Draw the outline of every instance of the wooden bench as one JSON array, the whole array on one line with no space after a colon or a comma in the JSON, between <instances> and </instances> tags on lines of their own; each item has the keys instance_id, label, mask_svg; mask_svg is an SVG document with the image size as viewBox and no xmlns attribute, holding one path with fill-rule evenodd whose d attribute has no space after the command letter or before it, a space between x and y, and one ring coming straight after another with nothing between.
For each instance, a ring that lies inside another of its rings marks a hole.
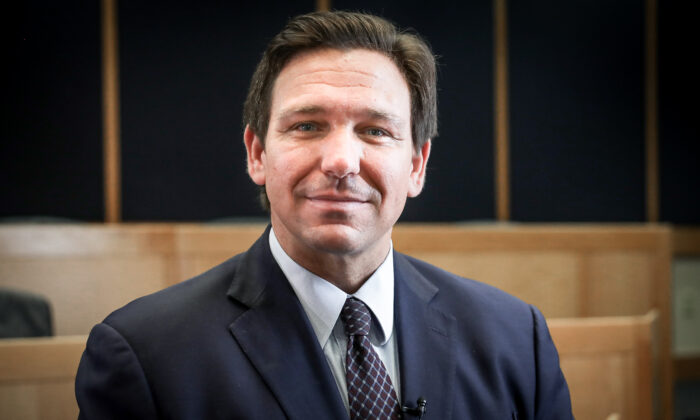
<instances>
[{"instance_id":1,"label":"wooden bench","mask_svg":"<svg viewBox=\"0 0 700 420\"><path fill-rule=\"evenodd\" d=\"M665 418L672 412L672 392L673 380L670 332L670 229L662 225L466 225L403 224L394 229L393 238L395 249L425 260L458 274L492 284L539 307L547 318L643 315L653 308L659 311L659 345L661 405ZM137 297L163 288L193 276L248 248L266 227L261 224L232 225L174 224L133 224L101 225L32 225L0 226L0 286L14 287L42 294L50 298L54 308L55 330L58 335L84 334L110 312Z\"/></svg>"},{"instance_id":2,"label":"wooden bench","mask_svg":"<svg viewBox=\"0 0 700 420\"><path fill-rule=\"evenodd\" d=\"M61 337L14 339L0 339L0 418L11 420L50 420L77 419L78 409L74 391L75 377L80 358L85 347L87 336L67 336Z\"/></svg>"},{"instance_id":3,"label":"wooden bench","mask_svg":"<svg viewBox=\"0 0 700 420\"><path fill-rule=\"evenodd\" d=\"M659 409L653 388L656 371L654 362L655 324L659 316L655 311L645 316L627 317L609 317L578 319L556 319L548 321L552 336L559 351L561 365L570 387L574 412L578 420L618 419L651 420L653 411ZM68 336L62 337L0 340L0 419L49 420L76 419L78 411L74 393L74 383L77 366L86 342L86 336Z\"/></svg>"},{"instance_id":4,"label":"wooden bench","mask_svg":"<svg viewBox=\"0 0 700 420\"><path fill-rule=\"evenodd\" d=\"M548 322L551 334L559 352L561 366L570 389L574 414L577 420L617 419L648 420L660 418L658 380L658 351L656 338L658 317L658 311L652 311L645 316L554 319Z\"/></svg>"}]
</instances>

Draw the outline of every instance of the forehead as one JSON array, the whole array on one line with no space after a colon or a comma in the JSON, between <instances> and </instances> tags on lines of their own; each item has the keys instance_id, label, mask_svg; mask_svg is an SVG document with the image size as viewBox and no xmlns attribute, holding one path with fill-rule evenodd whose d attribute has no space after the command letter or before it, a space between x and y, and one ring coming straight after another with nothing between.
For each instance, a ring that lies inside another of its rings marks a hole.
<instances>
[{"instance_id":1,"label":"forehead","mask_svg":"<svg viewBox=\"0 0 700 420\"><path fill-rule=\"evenodd\" d=\"M272 90L271 114L290 106L311 105L319 106L332 105L356 106L362 104L373 107L388 107L395 113L410 112L410 93L407 83L396 65L390 58L379 52L363 49L340 50L336 49L318 49L301 53L293 57L283 68L276 80ZM324 104L323 101L331 101L331 104Z\"/></svg>"}]
</instances>

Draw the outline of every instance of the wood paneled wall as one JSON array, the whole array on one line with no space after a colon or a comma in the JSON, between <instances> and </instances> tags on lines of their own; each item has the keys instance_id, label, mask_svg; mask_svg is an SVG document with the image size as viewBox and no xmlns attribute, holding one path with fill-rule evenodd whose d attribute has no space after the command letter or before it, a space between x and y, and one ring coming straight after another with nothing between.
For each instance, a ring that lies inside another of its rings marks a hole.
<instances>
[{"instance_id":1,"label":"wood paneled wall","mask_svg":"<svg viewBox=\"0 0 700 420\"><path fill-rule=\"evenodd\" d=\"M455 273L491 284L538 306L548 318L599 316L642 315L653 308L660 312L659 337L663 407L670 407L672 385L670 327L670 281L671 229L656 225L504 225L488 226L411 224L396 226L393 237L396 250L421 258ZM125 224L121 225L57 225L51 226L21 225L0 227L0 286L20 288L47 296L52 302L55 318L55 329L58 335L83 334L113 310L139 296L150 293L191 277L248 248L264 229L264 225Z\"/></svg>"},{"instance_id":2,"label":"wood paneled wall","mask_svg":"<svg viewBox=\"0 0 700 420\"><path fill-rule=\"evenodd\" d=\"M261 216L253 186L244 171L238 119L251 73L267 40L282 27L289 16L321 9L354 9L383 14L401 26L416 28L433 46L440 59L440 135L433 150L428 185L420 200L411 200L403 220L438 221L494 219L528 221L666 221L698 224L698 143L690 101L698 95L698 85L682 51L692 48L692 17L680 6L655 0L611 2L519 2L500 0L425 3L394 0L319 0L230 3L199 7L192 1L171 2L166 9L156 4L103 0L87 6L75 0L61 3L61 8L43 0L21 8L11 23L13 35L6 38L15 83L8 87L7 139L0 147L0 174L11 181L0 185L5 201L0 217L52 216L83 220L205 220L224 217Z\"/></svg>"},{"instance_id":3,"label":"wood paneled wall","mask_svg":"<svg viewBox=\"0 0 700 420\"><path fill-rule=\"evenodd\" d=\"M550 332L559 352L561 366L570 389L574 415L579 420L625 419L648 420L660 418L657 381L656 339L658 315L657 311L651 311L645 316L556 319L549 321Z\"/></svg>"},{"instance_id":4,"label":"wood paneled wall","mask_svg":"<svg viewBox=\"0 0 700 420\"><path fill-rule=\"evenodd\" d=\"M574 414L578 420L600 420L617 413L620 419L648 420L652 418L655 399L653 354L655 311L645 316L549 320L550 331L559 351L561 365L570 388ZM0 340L0 419L51 420L76 419L78 410L73 389L77 367L87 336Z\"/></svg>"},{"instance_id":5,"label":"wood paneled wall","mask_svg":"<svg viewBox=\"0 0 700 420\"><path fill-rule=\"evenodd\" d=\"M491 284L538 306L547 318L601 316L642 315L654 308L660 312L659 339L661 367L661 386L664 391L664 407L671 407L670 275L671 233L668 228L656 225L504 225L488 226L411 224L397 226L393 233L394 246L398 250L430 262L455 273ZM56 334L83 334L112 311L135 298L158 290L193 276L248 248L264 229L263 225L124 224L120 225L20 225L0 227L0 286L19 288L47 296L53 305Z\"/></svg>"},{"instance_id":6,"label":"wood paneled wall","mask_svg":"<svg viewBox=\"0 0 700 420\"><path fill-rule=\"evenodd\" d=\"M52 420L75 419L78 415L78 407L75 399L74 384L78 364L86 342L86 336L69 336L63 337L21 339L0 339L0 418L5 419L38 420Z\"/></svg>"}]
</instances>

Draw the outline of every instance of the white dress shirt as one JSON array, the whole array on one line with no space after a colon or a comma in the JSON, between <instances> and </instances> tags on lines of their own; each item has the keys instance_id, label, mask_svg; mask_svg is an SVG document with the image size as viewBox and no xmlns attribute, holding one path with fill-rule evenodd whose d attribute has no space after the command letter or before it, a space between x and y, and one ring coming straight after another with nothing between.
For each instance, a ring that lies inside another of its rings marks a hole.
<instances>
[{"instance_id":1,"label":"white dress shirt","mask_svg":"<svg viewBox=\"0 0 700 420\"><path fill-rule=\"evenodd\" d=\"M384 261L355 294L349 295L329 282L305 269L293 260L283 249L271 228L269 238L270 249L274 258L284 273L301 303L324 353L346 407L349 411L346 378L346 360L347 340L342 322L339 318L343 305L348 297L352 296L364 302L373 313L373 321L370 333L370 340L375 350L387 369L399 401L401 401L396 336L393 329L394 297L393 245Z\"/></svg>"}]
</instances>

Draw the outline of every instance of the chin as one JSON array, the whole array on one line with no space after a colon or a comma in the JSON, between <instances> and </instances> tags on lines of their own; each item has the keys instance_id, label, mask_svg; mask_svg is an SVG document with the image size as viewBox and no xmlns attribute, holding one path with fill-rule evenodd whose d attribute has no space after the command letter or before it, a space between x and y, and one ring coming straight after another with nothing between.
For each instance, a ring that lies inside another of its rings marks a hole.
<instances>
[{"instance_id":1,"label":"chin","mask_svg":"<svg viewBox=\"0 0 700 420\"><path fill-rule=\"evenodd\" d=\"M313 247L319 250L335 254L351 254L359 251L360 244L357 238L363 234L346 225L332 224L334 225L325 225L314 228L308 233L312 236L309 238Z\"/></svg>"}]
</instances>

